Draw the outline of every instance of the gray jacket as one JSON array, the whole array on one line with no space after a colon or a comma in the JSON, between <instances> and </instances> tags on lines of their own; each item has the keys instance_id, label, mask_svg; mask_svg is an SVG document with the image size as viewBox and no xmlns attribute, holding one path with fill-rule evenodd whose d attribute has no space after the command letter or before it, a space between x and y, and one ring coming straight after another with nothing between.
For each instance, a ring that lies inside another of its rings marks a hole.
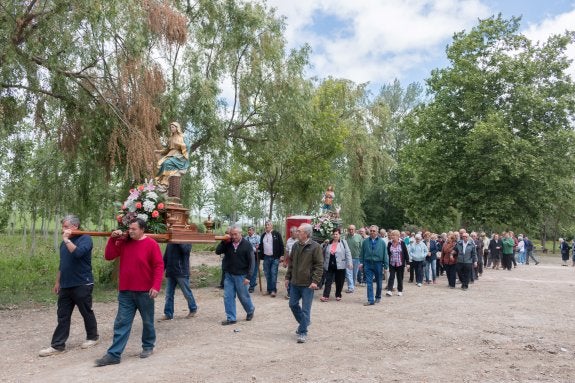
<instances>
[{"instance_id":1,"label":"gray jacket","mask_svg":"<svg viewBox=\"0 0 575 383\"><path fill-rule=\"evenodd\" d=\"M353 267L353 263L350 249L347 243L344 239L340 239L335 254L337 269L346 269L346 267ZM329 264L330 255L331 243L327 243L323 250L324 260L323 266L324 270L328 270Z\"/></svg>"},{"instance_id":2,"label":"gray jacket","mask_svg":"<svg viewBox=\"0 0 575 383\"><path fill-rule=\"evenodd\" d=\"M463 248L463 241L461 240L458 241L456 247L458 256L457 257L457 263L464 263L468 264L477 262L477 253L476 246L473 240L469 239L464 253Z\"/></svg>"}]
</instances>

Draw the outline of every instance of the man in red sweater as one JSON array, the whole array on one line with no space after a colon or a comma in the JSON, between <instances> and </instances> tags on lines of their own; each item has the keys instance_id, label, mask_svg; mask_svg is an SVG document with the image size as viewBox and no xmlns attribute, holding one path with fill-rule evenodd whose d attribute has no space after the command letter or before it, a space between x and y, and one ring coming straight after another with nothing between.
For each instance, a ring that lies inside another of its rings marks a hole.
<instances>
[{"instance_id":1,"label":"man in red sweater","mask_svg":"<svg viewBox=\"0 0 575 383\"><path fill-rule=\"evenodd\" d=\"M140 312L143 324L142 337L142 351L139 358L147 358L153 353L156 337L154 326L154 300L160 291L163 275L163 262L161 250L156 241L145 235L146 222L141 219L135 219L129 225L127 238L121 230L114 231L109 239L105 249L105 260L111 260L120 257L119 277L118 310L114 325L114 332L113 343L102 358L96 360L96 366L103 366L120 363L121 355L127 343L136 311Z\"/></svg>"}]
</instances>

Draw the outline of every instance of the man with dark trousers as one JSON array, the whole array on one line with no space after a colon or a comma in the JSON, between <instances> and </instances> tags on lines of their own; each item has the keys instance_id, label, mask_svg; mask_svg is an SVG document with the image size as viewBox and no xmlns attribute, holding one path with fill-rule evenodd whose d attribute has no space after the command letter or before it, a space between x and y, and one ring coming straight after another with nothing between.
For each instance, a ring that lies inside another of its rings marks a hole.
<instances>
[{"instance_id":1,"label":"man with dark trousers","mask_svg":"<svg viewBox=\"0 0 575 383\"><path fill-rule=\"evenodd\" d=\"M456 250L458 254L456 268L459 280L461 281L461 287L463 290L467 290L472 270L473 267L477 267L477 251L475 243L472 239L469 238L469 234L464 231L461 235L461 240L457 241Z\"/></svg>"},{"instance_id":2,"label":"man with dark trousers","mask_svg":"<svg viewBox=\"0 0 575 383\"><path fill-rule=\"evenodd\" d=\"M39 356L45 357L63 352L70 332L71 316L76 305L84 320L85 329L87 334L87 339L80 347L84 349L96 345L99 339L96 319L92 307L92 293L94 285L91 262L93 243L89 235L72 236L72 230L78 230L81 222L76 215L68 215L61 220L63 242L60 245L60 262L55 284L53 290L58 296L58 303L57 315L58 323L52 338L51 346L40 351Z\"/></svg>"},{"instance_id":3,"label":"man with dark trousers","mask_svg":"<svg viewBox=\"0 0 575 383\"><path fill-rule=\"evenodd\" d=\"M265 230L260 239L259 254L260 259L263 259L263 268L267 283L267 288L266 295L270 295L272 297L276 297L277 293L277 277L280 260L283 260L284 250L284 246L281 234L273 229L273 225L271 221L267 221L265 224Z\"/></svg>"}]
</instances>

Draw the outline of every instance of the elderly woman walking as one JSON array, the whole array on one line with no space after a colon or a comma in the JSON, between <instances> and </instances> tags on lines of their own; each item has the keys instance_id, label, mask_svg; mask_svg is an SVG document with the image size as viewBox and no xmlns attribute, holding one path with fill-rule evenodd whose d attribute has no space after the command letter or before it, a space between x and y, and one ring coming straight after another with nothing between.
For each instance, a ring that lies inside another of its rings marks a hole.
<instances>
[{"instance_id":1,"label":"elderly woman walking","mask_svg":"<svg viewBox=\"0 0 575 383\"><path fill-rule=\"evenodd\" d=\"M450 233L448 237L442 248L441 255L441 263L446 273L448 281L449 288L455 288L456 280L456 266L457 260L456 239L456 234Z\"/></svg>"},{"instance_id":2,"label":"elderly woman walking","mask_svg":"<svg viewBox=\"0 0 575 383\"><path fill-rule=\"evenodd\" d=\"M392 292L395 279L397 275L397 295L402 297L403 289L403 284L404 272L406 265L409 269L409 256L406 244L400 239L400 232L397 230L392 230L389 236L390 240L387 246L389 257L389 275L386 296L392 296Z\"/></svg>"},{"instance_id":3,"label":"elderly woman walking","mask_svg":"<svg viewBox=\"0 0 575 383\"><path fill-rule=\"evenodd\" d=\"M329 299L332 284L335 278L336 291L335 296L337 301L340 301L342 297L342 292L346 274L346 268L353 269L353 266L350 249L345 240L341 238L341 232L339 228L334 228L332 231L332 240L323 248L324 262L324 270L326 270L326 279L324 287L323 296L319 299L323 302L327 302Z\"/></svg>"}]
</instances>

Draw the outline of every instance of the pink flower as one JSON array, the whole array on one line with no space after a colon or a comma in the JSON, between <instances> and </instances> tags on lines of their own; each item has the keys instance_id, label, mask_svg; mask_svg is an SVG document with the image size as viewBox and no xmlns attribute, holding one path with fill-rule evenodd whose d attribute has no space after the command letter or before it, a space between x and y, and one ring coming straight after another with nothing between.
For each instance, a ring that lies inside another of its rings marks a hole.
<instances>
[{"instance_id":1,"label":"pink flower","mask_svg":"<svg viewBox=\"0 0 575 383\"><path fill-rule=\"evenodd\" d=\"M142 204L141 202L137 202L135 205L136 209L140 209L142 208Z\"/></svg>"},{"instance_id":2,"label":"pink flower","mask_svg":"<svg viewBox=\"0 0 575 383\"><path fill-rule=\"evenodd\" d=\"M165 206L164 203L159 203L157 207L159 210L163 210Z\"/></svg>"},{"instance_id":3,"label":"pink flower","mask_svg":"<svg viewBox=\"0 0 575 383\"><path fill-rule=\"evenodd\" d=\"M144 190L144 186L142 185L140 185L137 187L138 191L143 191Z\"/></svg>"},{"instance_id":4,"label":"pink flower","mask_svg":"<svg viewBox=\"0 0 575 383\"><path fill-rule=\"evenodd\" d=\"M122 216L121 214L117 216L117 222L121 224L122 222L123 214Z\"/></svg>"},{"instance_id":5,"label":"pink flower","mask_svg":"<svg viewBox=\"0 0 575 383\"><path fill-rule=\"evenodd\" d=\"M157 218L158 217L160 213L156 210L154 210L151 215L153 218Z\"/></svg>"}]
</instances>

